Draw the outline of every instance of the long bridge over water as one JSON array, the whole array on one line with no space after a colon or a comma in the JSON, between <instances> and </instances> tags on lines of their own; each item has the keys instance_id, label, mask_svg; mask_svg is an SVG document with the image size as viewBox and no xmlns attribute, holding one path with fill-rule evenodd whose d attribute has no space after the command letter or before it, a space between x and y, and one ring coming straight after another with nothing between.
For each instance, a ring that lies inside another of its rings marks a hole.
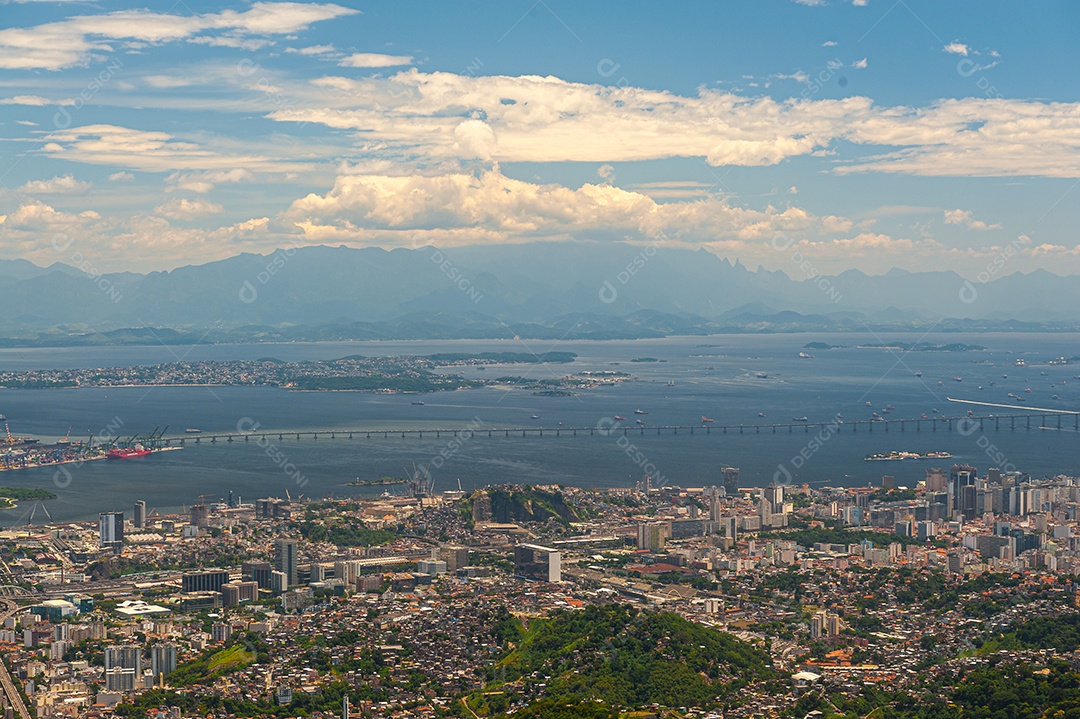
<instances>
[{"instance_id":1,"label":"long bridge over water","mask_svg":"<svg viewBox=\"0 0 1080 719\"><path fill-rule=\"evenodd\" d=\"M712 434L753 434L804 433L828 431L832 434L868 432L958 432L966 436L979 432L1024 431L1043 430L1080 432L1080 412L1058 412L940 418L802 421L768 424L730 424L704 423L697 425L659 425L645 426L616 422L608 417L592 427L539 426L519 427L489 427L475 422L459 428L384 428L289 430L261 430L206 434L189 434L159 438L158 442L165 446L181 446L206 443L258 442L296 440L380 439L401 438L434 439L469 437L575 437L580 436Z\"/></svg>"}]
</instances>

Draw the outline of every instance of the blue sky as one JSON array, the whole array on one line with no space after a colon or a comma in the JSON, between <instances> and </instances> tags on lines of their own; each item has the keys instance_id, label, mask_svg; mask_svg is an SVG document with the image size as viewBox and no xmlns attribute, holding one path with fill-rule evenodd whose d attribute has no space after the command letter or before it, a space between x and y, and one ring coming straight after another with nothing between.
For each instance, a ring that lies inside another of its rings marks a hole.
<instances>
[{"instance_id":1,"label":"blue sky","mask_svg":"<svg viewBox=\"0 0 1080 719\"><path fill-rule=\"evenodd\" d=\"M1027 7L1013 2L856 0L653 3L490 2L486 3L0 2L0 256L70 264L73 252L104 270L151 270L306 244L400 247L536 241L660 243L706 249L749 265L789 271L794 249L824 272L951 269L970 277L1043 268L1062 274L1080 273L1076 233L1080 170L1080 111L1075 73L1080 64L1080 5L1063 0Z\"/></svg>"}]
</instances>

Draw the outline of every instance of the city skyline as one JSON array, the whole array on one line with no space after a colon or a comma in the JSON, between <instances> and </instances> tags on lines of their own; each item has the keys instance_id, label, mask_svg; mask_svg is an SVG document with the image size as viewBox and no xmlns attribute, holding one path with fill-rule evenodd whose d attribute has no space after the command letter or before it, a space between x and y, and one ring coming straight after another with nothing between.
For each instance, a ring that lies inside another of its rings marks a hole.
<instances>
[{"instance_id":1,"label":"city skyline","mask_svg":"<svg viewBox=\"0 0 1080 719\"><path fill-rule=\"evenodd\" d=\"M9 2L0 34L0 124L5 142L0 165L0 244L3 257L69 263L73 249L103 271L168 269L250 252L316 244L394 247L484 245L533 241L658 243L699 249L791 274L789 252L796 248L823 272L941 269L975 277L1008 251L1002 274L1045 269L1062 275L1080 272L1072 194L1080 170L1079 113L1065 68L1075 65L1077 49L1066 35L1078 10L1064 2L1018 17L1006 3L891 3L874 0L778 0L745 6L690 5L674 9L533 3L429 8L381 3L191 2L164 10L133 1L103 8L81 3Z\"/></svg>"}]
</instances>

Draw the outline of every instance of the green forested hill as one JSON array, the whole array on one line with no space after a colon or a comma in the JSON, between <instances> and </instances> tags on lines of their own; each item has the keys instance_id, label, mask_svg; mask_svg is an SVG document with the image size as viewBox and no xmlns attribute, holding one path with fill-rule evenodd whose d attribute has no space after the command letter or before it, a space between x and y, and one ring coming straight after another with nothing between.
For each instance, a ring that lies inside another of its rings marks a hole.
<instances>
[{"instance_id":1,"label":"green forested hill","mask_svg":"<svg viewBox=\"0 0 1080 719\"><path fill-rule=\"evenodd\" d=\"M496 713L515 699L548 700L560 705L598 700L611 707L634 708L658 704L669 706L702 706L714 704L751 681L775 677L766 654L733 636L689 622L676 614L642 611L627 605L611 605L553 613L549 618L533 620L496 667L497 686L506 694L479 696L469 704Z\"/></svg>"}]
</instances>

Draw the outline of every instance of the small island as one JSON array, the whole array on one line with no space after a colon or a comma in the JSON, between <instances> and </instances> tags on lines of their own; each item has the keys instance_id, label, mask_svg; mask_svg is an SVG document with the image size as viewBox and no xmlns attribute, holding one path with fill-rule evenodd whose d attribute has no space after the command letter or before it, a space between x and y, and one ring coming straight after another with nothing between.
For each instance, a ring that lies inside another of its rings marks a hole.
<instances>
[{"instance_id":1,"label":"small island","mask_svg":"<svg viewBox=\"0 0 1080 719\"><path fill-rule=\"evenodd\" d=\"M408 482L408 479L393 477L380 477L382 478L363 480L359 479L346 483L346 486L366 487L373 486L388 486L404 484Z\"/></svg>"},{"instance_id":2,"label":"small island","mask_svg":"<svg viewBox=\"0 0 1080 719\"><path fill-rule=\"evenodd\" d=\"M988 348L978 345L971 345L960 343L954 343L939 345L923 342L909 343L901 342L893 343L858 344L858 349L887 349L900 350L908 352L961 352L982 351Z\"/></svg>"},{"instance_id":3,"label":"small island","mask_svg":"<svg viewBox=\"0 0 1080 719\"><path fill-rule=\"evenodd\" d=\"M0 509L14 509L17 505L15 500L47 500L56 499L57 495L48 490L37 488L26 488L0 487Z\"/></svg>"},{"instance_id":4,"label":"small island","mask_svg":"<svg viewBox=\"0 0 1080 719\"><path fill-rule=\"evenodd\" d=\"M887 453L880 453L868 455L863 459L866 461L899 461L906 460L947 459L953 456L951 453L940 451L935 451L923 453L911 452L892 451Z\"/></svg>"}]
</instances>

